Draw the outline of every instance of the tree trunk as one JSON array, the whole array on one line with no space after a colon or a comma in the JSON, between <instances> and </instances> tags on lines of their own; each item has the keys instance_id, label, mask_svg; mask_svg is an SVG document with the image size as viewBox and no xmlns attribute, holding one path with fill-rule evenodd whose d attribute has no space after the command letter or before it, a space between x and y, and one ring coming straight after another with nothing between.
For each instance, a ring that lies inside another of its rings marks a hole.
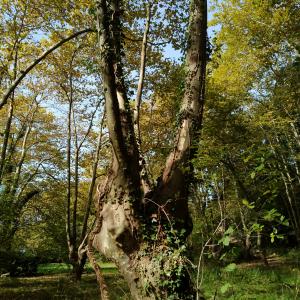
<instances>
[{"instance_id":1,"label":"tree trunk","mask_svg":"<svg viewBox=\"0 0 300 300\"><path fill-rule=\"evenodd\" d=\"M105 105L113 159L108 175L98 188L98 194L96 198L97 220L93 237L93 246L108 258L115 262L120 272L128 283L133 299L195 299L196 293L188 269L188 260L186 256L186 239L192 228L188 207L189 186L192 179L192 169L190 161L194 156L199 140L203 109L205 86L206 54L206 0L192 0L191 7L186 68L186 86L174 148L169 155L164 169L157 185L152 187L150 192L143 190L142 178L139 165L139 151L136 140L131 112L123 77L121 53L121 42L120 1L114 0L109 1L99 0L97 6L98 33L103 87L105 95ZM100 286L102 280L99 276Z\"/></svg>"},{"instance_id":2,"label":"tree trunk","mask_svg":"<svg viewBox=\"0 0 300 300\"><path fill-rule=\"evenodd\" d=\"M4 132L3 145L2 143L0 166L0 184L1 184L3 176L5 164L6 154L9 138L11 126L13 115L13 107L14 109L13 98L10 102L10 103L8 111L8 115Z\"/></svg>"},{"instance_id":3,"label":"tree trunk","mask_svg":"<svg viewBox=\"0 0 300 300\"><path fill-rule=\"evenodd\" d=\"M76 281L80 281L84 270L84 268L86 261L87 257L85 253L80 257L75 258L77 259L71 261L72 269L72 278Z\"/></svg>"}]
</instances>

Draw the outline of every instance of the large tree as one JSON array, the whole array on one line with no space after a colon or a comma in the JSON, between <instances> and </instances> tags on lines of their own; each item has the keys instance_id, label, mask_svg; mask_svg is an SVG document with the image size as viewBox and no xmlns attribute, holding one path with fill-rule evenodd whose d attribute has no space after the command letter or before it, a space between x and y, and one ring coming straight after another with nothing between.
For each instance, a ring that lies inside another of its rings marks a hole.
<instances>
[{"instance_id":1,"label":"large tree","mask_svg":"<svg viewBox=\"0 0 300 300\"><path fill-rule=\"evenodd\" d=\"M205 0L192 0L190 4L190 15L186 55L186 69L185 90L178 119L178 126L173 148L167 158L161 175L155 184L149 186L144 169L144 163L140 153L132 117L131 107L125 82L123 66L122 26L123 2L116 0L98 0L96 10L102 78L108 127L112 151L112 163L106 178L99 186L96 204L98 210L96 226L90 237L89 254L91 258L91 244L104 255L114 261L127 282L134 299L195 299L196 295L189 273L186 267L185 241L192 228L188 207L189 187L193 177L193 170L191 164L199 138L203 109L205 86L206 52L207 5Z\"/></svg>"}]
</instances>

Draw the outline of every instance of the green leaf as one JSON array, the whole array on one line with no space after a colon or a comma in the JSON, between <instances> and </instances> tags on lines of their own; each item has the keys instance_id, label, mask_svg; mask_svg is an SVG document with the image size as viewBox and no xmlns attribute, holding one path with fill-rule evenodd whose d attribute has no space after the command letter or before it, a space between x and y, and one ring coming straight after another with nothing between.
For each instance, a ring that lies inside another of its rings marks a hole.
<instances>
[{"instance_id":1,"label":"green leaf","mask_svg":"<svg viewBox=\"0 0 300 300\"><path fill-rule=\"evenodd\" d=\"M225 267L224 270L224 271L228 272L232 272L232 271L236 270L237 266L235 263L231 263Z\"/></svg>"},{"instance_id":2,"label":"green leaf","mask_svg":"<svg viewBox=\"0 0 300 300\"><path fill-rule=\"evenodd\" d=\"M272 221L276 219L274 218L281 216L280 212L279 214L277 210L278 209L272 209L268 211L267 211L265 215L262 217L267 221Z\"/></svg>"},{"instance_id":3,"label":"green leaf","mask_svg":"<svg viewBox=\"0 0 300 300\"><path fill-rule=\"evenodd\" d=\"M245 158L243 160L246 164L251 158L251 156L249 156Z\"/></svg>"},{"instance_id":4,"label":"green leaf","mask_svg":"<svg viewBox=\"0 0 300 300\"><path fill-rule=\"evenodd\" d=\"M243 199L242 202L245 206L248 206L249 204L249 202L245 199Z\"/></svg>"},{"instance_id":5,"label":"green leaf","mask_svg":"<svg viewBox=\"0 0 300 300\"><path fill-rule=\"evenodd\" d=\"M221 239L221 242L224 246L228 246L230 244L230 240L229 236L226 236Z\"/></svg>"},{"instance_id":6,"label":"green leaf","mask_svg":"<svg viewBox=\"0 0 300 300\"><path fill-rule=\"evenodd\" d=\"M266 195L270 193L272 191L268 190L264 192L263 195Z\"/></svg>"},{"instance_id":7,"label":"green leaf","mask_svg":"<svg viewBox=\"0 0 300 300\"><path fill-rule=\"evenodd\" d=\"M260 164L257 168L256 166L256 171L260 171L264 169L265 165L264 164Z\"/></svg>"},{"instance_id":8,"label":"green leaf","mask_svg":"<svg viewBox=\"0 0 300 300\"><path fill-rule=\"evenodd\" d=\"M220 289L221 293L224 294L229 290L230 287L231 289L232 285L229 283L225 283Z\"/></svg>"},{"instance_id":9,"label":"green leaf","mask_svg":"<svg viewBox=\"0 0 300 300\"><path fill-rule=\"evenodd\" d=\"M256 172L254 170L250 175L251 179L254 179L256 175Z\"/></svg>"},{"instance_id":10,"label":"green leaf","mask_svg":"<svg viewBox=\"0 0 300 300\"><path fill-rule=\"evenodd\" d=\"M275 235L273 231L270 235L271 241L271 243L274 243L275 239Z\"/></svg>"},{"instance_id":11,"label":"green leaf","mask_svg":"<svg viewBox=\"0 0 300 300\"><path fill-rule=\"evenodd\" d=\"M233 233L234 231L233 227L231 226L229 226L227 230L225 232L226 235L229 235Z\"/></svg>"},{"instance_id":12,"label":"green leaf","mask_svg":"<svg viewBox=\"0 0 300 300\"><path fill-rule=\"evenodd\" d=\"M249 203L245 198L244 200L243 198L242 203L250 209L253 209L255 206L254 202Z\"/></svg>"},{"instance_id":13,"label":"green leaf","mask_svg":"<svg viewBox=\"0 0 300 300\"><path fill-rule=\"evenodd\" d=\"M223 260L227 255L228 252L226 252L222 254L219 260Z\"/></svg>"},{"instance_id":14,"label":"green leaf","mask_svg":"<svg viewBox=\"0 0 300 300\"><path fill-rule=\"evenodd\" d=\"M280 239L284 239L284 235L283 234L279 234L275 236L277 237L276 238Z\"/></svg>"},{"instance_id":15,"label":"green leaf","mask_svg":"<svg viewBox=\"0 0 300 300\"><path fill-rule=\"evenodd\" d=\"M251 230L257 232L261 232L263 229L264 227L265 226L257 223L254 223L253 225L252 223Z\"/></svg>"},{"instance_id":16,"label":"green leaf","mask_svg":"<svg viewBox=\"0 0 300 300\"><path fill-rule=\"evenodd\" d=\"M288 220L284 220L282 223L282 225L289 227L288 226L290 225Z\"/></svg>"}]
</instances>

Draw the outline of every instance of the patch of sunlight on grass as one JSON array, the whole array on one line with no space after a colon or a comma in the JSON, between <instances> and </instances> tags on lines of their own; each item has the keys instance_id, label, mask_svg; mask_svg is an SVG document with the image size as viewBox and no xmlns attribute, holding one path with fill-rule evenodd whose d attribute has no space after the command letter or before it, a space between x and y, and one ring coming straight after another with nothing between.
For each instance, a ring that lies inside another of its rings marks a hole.
<instances>
[{"instance_id":1,"label":"patch of sunlight on grass","mask_svg":"<svg viewBox=\"0 0 300 300\"><path fill-rule=\"evenodd\" d=\"M38 275L57 274L65 273L69 273L72 269L72 267L70 264L62 263L48 263L46 264L42 264L38 265ZM101 262L100 265L104 273L116 273L116 267L114 263L108 262ZM85 267L85 271L91 273L89 272L93 272L93 270L90 264L91 263L87 263Z\"/></svg>"}]
</instances>

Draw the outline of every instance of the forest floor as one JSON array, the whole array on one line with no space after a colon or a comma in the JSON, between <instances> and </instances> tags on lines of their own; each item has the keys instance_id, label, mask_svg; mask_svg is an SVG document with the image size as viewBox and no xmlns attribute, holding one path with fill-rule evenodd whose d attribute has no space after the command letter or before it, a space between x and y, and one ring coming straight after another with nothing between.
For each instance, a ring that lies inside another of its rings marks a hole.
<instances>
[{"instance_id":1,"label":"forest floor","mask_svg":"<svg viewBox=\"0 0 300 300\"><path fill-rule=\"evenodd\" d=\"M271 300L278 300L276 299L289 300L300 299L300 262L299 251L296 251L288 257L284 255L272 254L268 256L269 265L265 266L263 261L258 261L246 262L238 264L230 264L224 267L212 265L207 265L204 269L203 279L201 287L205 292L206 299L233 299L240 300L244 299ZM90 269L84 274L81 283L76 283L72 282L68 274L69 268L66 264L49 264L40 266L39 271L41 275L33 277L11 278L0 278L0 300L23 300L28 299L33 300L46 299L77 299L90 300L99 299L97 285L95 276ZM111 296L111 300L130 300L127 286L112 264L108 263L102 265Z\"/></svg>"}]
</instances>

